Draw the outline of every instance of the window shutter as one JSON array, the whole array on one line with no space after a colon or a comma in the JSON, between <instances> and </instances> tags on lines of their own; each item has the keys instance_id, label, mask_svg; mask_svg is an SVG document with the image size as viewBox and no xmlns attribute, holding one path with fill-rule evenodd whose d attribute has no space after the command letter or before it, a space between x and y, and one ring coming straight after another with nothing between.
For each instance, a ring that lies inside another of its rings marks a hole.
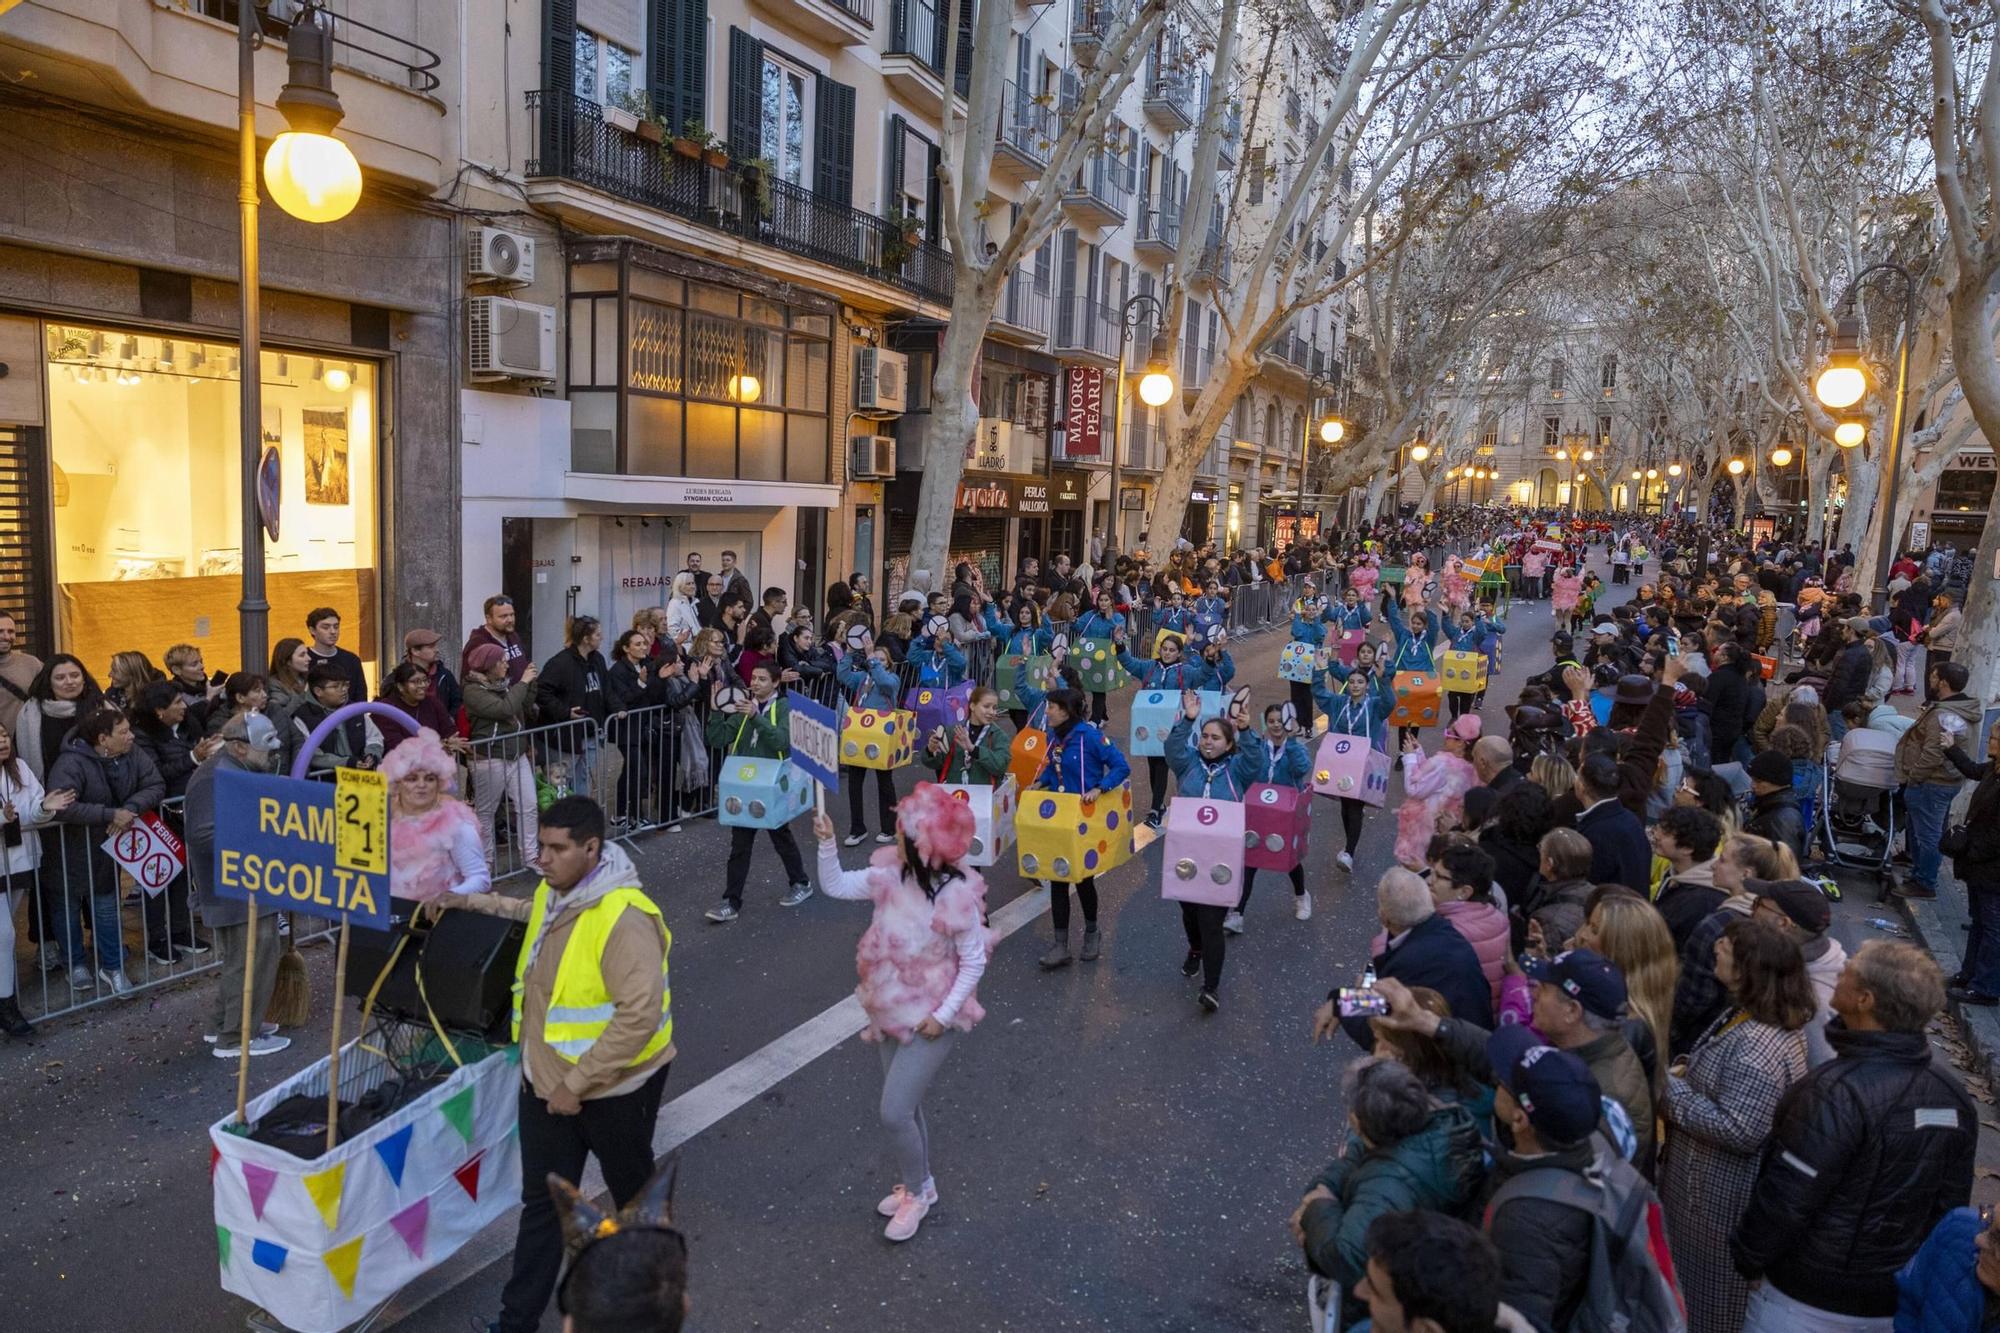
<instances>
[{"instance_id":1,"label":"window shutter","mask_svg":"<svg viewBox=\"0 0 2000 1333\"><path fill-rule=\"evenodd\" d=\"M730 153L735 160L744 161L761 155L762 113L761 85L764 43L733 26L730 31L730 85L728 95Z\"/></svg>"},{"instance_id":2,"label":"window shutter","mask_svg":"<svg viewBox=\"0 0 2000 1333\"><path fill-rule=\"evenodd\" d=\"M854 87L840 83L824 75L816 75L816 101L815 192L820 197L851 206L853 190L854 131L856 96Z\"/></svg>"},{"instance_id":3,"label":"window shutter","mask_svg":"<svg viewBox=\"0 0 2000 1333\"><path fill-rule=\"evenodd\" d=\"M576 11L575 0L544 0L544 22L545 46L543 54L544 88L553 94L568 93L574 86Z\"/></svg>"},{"instance_id":4,"label":"window shutter","mask_svg":"<svg viewBox=\"0 0 2000 1333\"><path fill-rule=\"evenodd\" d=\"M666 121L669 134L681 135L688 120L705 121L707 0L649 0L649 22L647 44L648 78L653 109Z\"/></svg>"},{"instance_id":5,"label":"window shutter","mask_svg":"<svg viewBox=\"0 0 2000 1333\"><path fill-rule=\"evenodd\" d=\"M1061 232L1059 248L1058 323L1058 341L1065 345L1073 345L1077 304L1075 298L1077 286L1077 233L1072 229L1066 229Z\"/></svg>"},{"instance_id":6,"label":"window shutter","mask_svg":"<svg viewBox=\"0 0 2000 1333\"><path fill-rule=\"evenodd\" d=\"M902 204L902 184L904 168L905 120L898 114L892 114L889 119L889 141L887 147L887 170L886 191L883 201L884 214L892 222L900 216Z\"/></svg>"},{"instance_id":7,"label":"window shutter","mask_svg":"<svg viewBox=\"0 0 2000 1333\"><path fill-rule=\"evenodd\" d=\"M1015 77L1016 89L1016 105L1013 112L1014 124L1029 124L1024 103L1034 94L1030 86L1032 51L1032 44L1028 33L1018 35Z\"/></svg>"},{"instance_id":8,"label":"window shutter","mask_svg":"<svg viewBox=\"0 0 2000 1333\"><path fill-rule=\"evenodd\" d=\"M958 35L955 59L954 88L963 95L968 89L972 65L974 32L973 0L958 0L957 11Z\"/></svg>"},{"instance_id":9,"label":"window shutter","mask_svg":"<svg viewBox=\"0 0 2000 1333\"><path fill-rule=\"evenodd\" d=\"M939 146L935 144L926 144L927 160L927 173L925 207L925 238L935 244L941 241L941 184L937 176L941 159Z\"/></svg>"}]
</instances>

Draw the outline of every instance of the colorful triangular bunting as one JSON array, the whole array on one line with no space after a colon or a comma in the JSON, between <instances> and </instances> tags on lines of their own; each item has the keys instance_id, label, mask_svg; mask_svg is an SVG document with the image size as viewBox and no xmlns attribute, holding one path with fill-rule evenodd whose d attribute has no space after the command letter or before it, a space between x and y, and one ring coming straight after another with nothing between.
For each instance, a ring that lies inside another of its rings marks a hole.
<instances>
[{"instance_id":1,"label":"colorful triangular bunting","mask_svg":"<svg viewBox=\"0 0 2000 1333\"><path fill-rule=\"evenodd\" d=\"M275 1171L246 1161L241 1165L256 1219L262 1220L265 1204L277 1178Z\"/></svg>"},{"instance_id":2,"label":"colorful triangular bunting","mask_svg":"<svg viewBox=\"0 0 2000 1333\"><path fill-rule=\"evenodd\" d=\"M354 1292L354 1283L364 1236L358 1235L349 1241L322 1254L323 1263L340 1287L344 1296L351 1299Z\"/></svg>"},{"instance_id":3,"label":"colorful triangular bunting","mask_svg":"<svg viewBox=\"0 0 2000 1333\"><path fill-rule=\"evenodd\" d=\"M275 1274L282 1272L288 1255L288 1249L269 1240L257 1239L253 1242L252 1259L255 1264Z\"/></svg>"},{"instance_id":4,"label":"colorful triangular bunting","mask_svg":"<svg viewBox=\"0 0 2000 1333\"><path fill-rule=\"evenodd\" d=\"M404 1240L413 1258L421 1261L424 1257L428 1212L428 1197L423 1197L391 1218L391 1225Z\"/></svg>"},{"instance_id":5,"label":"colorful triangular bunting","mask_svg":"<svg viewBox=\"0 0 2000 1333\"><path fill-rule=\"evenodd\" d=\"M345 1161L323 1172L302 1176L302 1183L315 1204L327 1229L332 1231L337 1223L344 1182Z\"/></svg>"},{"instance_id":6,"label":"colorful triangular bunting","mask_svg":"<svg viewBox=\"0 0 2000 1333\"><path fill-rule=\"evenodd\" d=\"M220 1266L226 1269L229 1264L232 1247L232 1233L226 1228L216 1224L215 1230L220 1260Z\"/></svg>"},{"instance_id":7,"label":"colorful triangular bunting","mask_svg":"<svg viewBox=\"0 0 2000 1333\"><path fill-rule=\"evenodd\" d=\"M484 1152L477 1154L454 1172L454 1177L471 1198L476 1201L478 1197L479 1175L481 1161Z\"/></svg>"},{"instance_id":8,"label":"colorful triangular bunting","mask_svg":"<svg viewBox=\"0 0 2000 1333\"><path fill-rule=\"evenodd\" d=\"M413 1131L413 1125L406 1125L399 1130L376 1144L375 1150L396 1185L400 1188Z\"/></svg>"},{"instance_id":9,"label":"colorful triangular bunting","mask_svg":"<svg viewBox=\"0 0 2000 1333\"><path fill-rule=\"evenodd\" d=\"M472 1136L472 1123L474 1087L469 1085L440 1104L440 1111L469 1147Z\"/></svg>"}]
</instances>

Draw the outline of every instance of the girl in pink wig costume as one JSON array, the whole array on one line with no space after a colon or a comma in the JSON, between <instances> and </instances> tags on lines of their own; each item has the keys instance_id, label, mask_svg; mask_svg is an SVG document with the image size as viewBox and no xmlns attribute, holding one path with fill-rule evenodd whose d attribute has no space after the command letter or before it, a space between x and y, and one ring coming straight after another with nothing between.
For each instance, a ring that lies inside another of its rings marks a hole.
<instances>
[{"instance_id":1,"label":"girl in pink wig costume","mask_svg":"<svg viewBox=\"0 0 2000 1333\"><path fill-rule=\"evenodd\" d=\"M1411 555L1405 570L1405 581L1400 595L1406 614L1426 609L1432 589L1426 587L1434 580L1426 556L1420 552Z\"/></svg>"},{"instance_id":2,"label":"girl in pink wig costume","mask_svg":"<svg viewBox=\"0 0 2000 1333\"><path fill-rule=\"evenodd\" d=\"M1356 590L1361 604L1365 606L1372 603L1380 575L1379 571L1380 561L1378 556L1367 554L1348 572L1348 584Z\"/></svg>"},{"instance_id":3,"label":"girl in pink wig costume","mask_svg":"<svg viewBox=\"0 0 2000 1333\"><path fill-rule=\"evenodd\" d=\"M1399 864L1418 873L1427 868L1426 852L1443 816L1455 828L1463 815L1463 794L1479 784L1479 777L1469 761L1469 752L1483 731L1479 714L1466 712L1447 727L1439 753L1426 757L1414 735L1406 735L1402 746L1404 799L1398 810L1398 831L1393 851Z\"/></svg>"},{"instance_id":4,"label":"girl in pink wig costume","mask_svg":"<svg viewBox=\"0 0 2000 1333\"><path fill-rule=\"evenodd\" d=\"M830 898L873 901L875 917L857 946L858 995L868 1019L862 1040L876 1043L884 1076L879 1113L898 1161L902 1179L877 1207L889 1219L884 1235L896 1243L912 1238L939 1196L930 1169L928 1124L921 1101L961 1033L969 1031L985 1015L975 993L993 943L983 923L985 884L977 870L961 867L976 829L971 809L937 784L922 782L896 805L897 844L876 850L865 869L847 872L840 866L833 823L821 812L814 819L820 886Z\"/></svg>"},{"instance_id":5,"label":"girl in pink wig costume","mask_svg":"<svg viewBox=\"0 0 2000 1333\"><path fill-rule=\"evenodd\" d=\"M473 808L449 793L455 784L456 768L435 730L423 727L416 735L402 742L382 761L381 771L391 785L390 893L395 898L426 902L446 896L488 892L490 875Z\"/></svg>"},{"instance_id":6,"label":"girl in pink wig costume","mask_svg":"<svg viewBox=\"0 0 2000 1333\"><path fill-rule=\"evenodd\" d=\"M1473 581L1464 571L1462 558L1454 554L1446 557L1444 574L1442 582L1444 605L1454 615L1467 609L1473 588Z\"/></svg>"}]
</instances>

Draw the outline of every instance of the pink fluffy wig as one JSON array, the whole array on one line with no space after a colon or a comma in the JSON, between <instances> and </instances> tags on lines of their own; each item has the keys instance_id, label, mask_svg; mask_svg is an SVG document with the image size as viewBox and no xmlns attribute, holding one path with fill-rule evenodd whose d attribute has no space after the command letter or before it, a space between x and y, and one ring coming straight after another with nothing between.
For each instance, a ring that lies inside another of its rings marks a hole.
<instances>
[{"instance_id":1,"label":"pink fluffy wig","mask_svg":"<svg viewBox=\"0 0 2000 1333\"><path fill-rule=\"evenodd\" d=\"M379 770L392 785L416 771L428 771L437 775L445 791L455 791L456 765L434 729L423 727L413 737L401 743L383 759Z\"/></svg>"},{"instance_id":2,"label":"pink fluffy wig","mask_svg":"<svg viewBox=\"0 0 2000 1333\"><path fill-rule=\"evenodd\" d=\"M896 808L897 824L917 856L930 865L958 864L967 853L975 833L976 823L969 805L935 783L919 782L913 790L899 802Z\"/></svg>"}]
</instances>

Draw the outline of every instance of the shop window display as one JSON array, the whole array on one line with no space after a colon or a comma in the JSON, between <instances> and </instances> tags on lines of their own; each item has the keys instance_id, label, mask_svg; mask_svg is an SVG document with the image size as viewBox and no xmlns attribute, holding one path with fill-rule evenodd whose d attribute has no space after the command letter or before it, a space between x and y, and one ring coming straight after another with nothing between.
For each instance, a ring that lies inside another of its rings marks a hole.
<instances>
[{"instance_id":1,"label":"shop window display","mask_svg":"<svg viewBox=\"0 0 2000 1333\"><path fill-rule=\"evenodd\" d=\"M234 345L55 323L46 327L58 641L101 673L114 652L139 647L157 660L167 646L186 641L200 647L211 666L233 668L240 658L237 614L242 556L238 352ZM265 543L271 640L304 633L304 616L313 606L332 605L343 615L342 643L360 655L372 676L377 652L376 564L378 539L379 395L374 363L267 349L262 356L262 426L267 459L275 450L278 537Z\"/></svg>"}]
</instances>

